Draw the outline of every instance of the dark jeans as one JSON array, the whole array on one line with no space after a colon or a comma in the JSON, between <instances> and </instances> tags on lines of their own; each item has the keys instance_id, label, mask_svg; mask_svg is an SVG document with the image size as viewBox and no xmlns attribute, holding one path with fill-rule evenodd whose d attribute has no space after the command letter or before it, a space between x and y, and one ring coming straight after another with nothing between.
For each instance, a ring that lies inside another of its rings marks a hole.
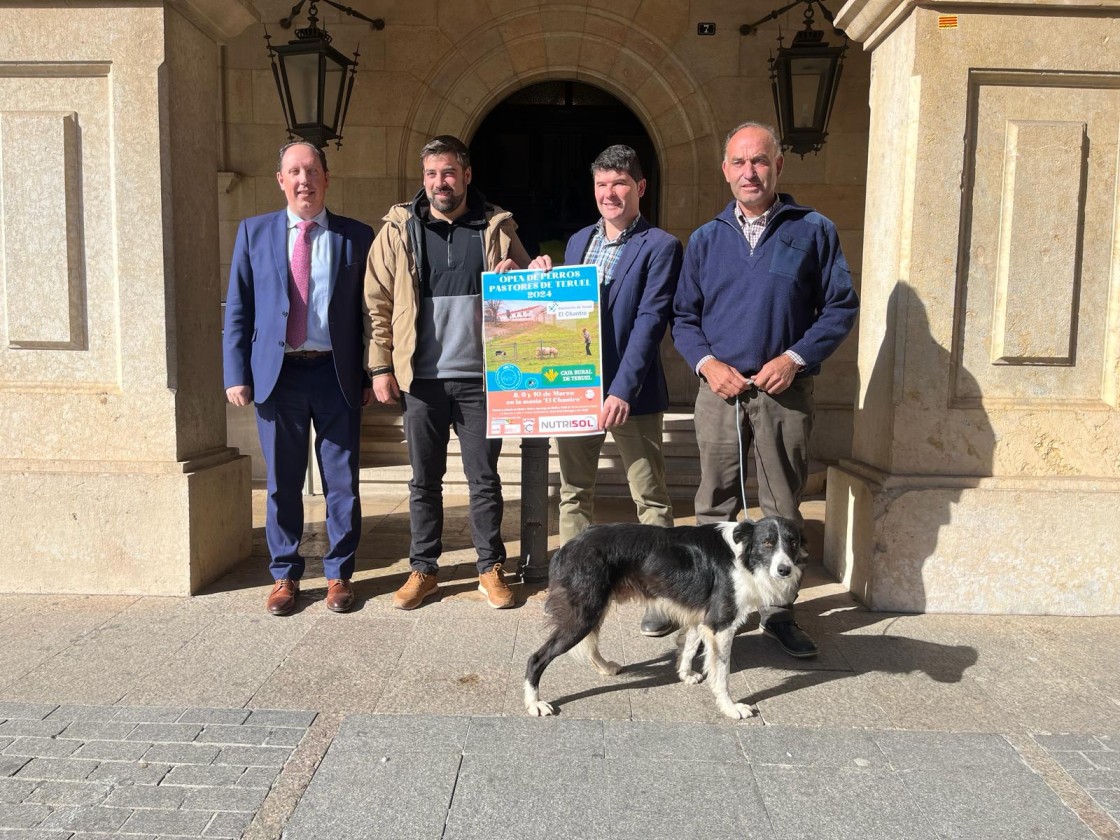
<instances>
[{"instance_id":1,"label":"dark jeans","mask_svg":"<svg viewBox=\"0 0 1120 840\"><path fill-rule=\"evenodd\" d=\"M265 533L271 558L270 571L275 579L301 579L305 564L299 550L304 521L303 490L309 455L309 444L312 425L327 511L326 523L329 547L322 560L327 579L351 579L355 565L355 552L360 536L361 514L358 485L361 420L361 409L349 407L340 389L331 356L309 360L285 359L274 390L266 401L256 405L258 431L267 468L268 490Z\"/></svg>"},{"instance_id":2,"label":"dark jeans","mask_svg":"<svg viewBox=\"0 0 1120 840\"><path fill-rule=\"evenodd\" d=\"M483 573L506 559L506 550L500 534L504 505L497 465L502 443L501 439L487 440L486 435L486 398L482 378L472 379L421 379L412 381L409 392L402 394L404 428L412 471L409 502L411 531L410 562L414 570L431 574L436 571L442 550L443 510L443 479L446 472L448 445L452 426L460 442L462 462L469 486L469 523L479 572Z\"/></svg>"}]
</instances>

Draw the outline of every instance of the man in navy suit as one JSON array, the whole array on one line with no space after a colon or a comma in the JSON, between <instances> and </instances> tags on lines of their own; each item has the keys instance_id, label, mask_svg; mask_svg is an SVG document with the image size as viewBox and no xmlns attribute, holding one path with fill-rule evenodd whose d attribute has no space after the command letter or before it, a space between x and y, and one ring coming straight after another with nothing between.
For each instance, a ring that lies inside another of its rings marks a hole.
<instances>
[{"instance_id":1,"label":"man in navy suit","mask_svg":"<svg viewBox=\"0 0 1120 840\"><path fill-rule=\"evenodd\" d=\"M303 530L303 490L312 424L327 510L328 550L322 560L328 583L327 608L340 613L350 609L354 600L351 584L361 519L358 485L361 409L373 399L370 381L363 368L362 279L374 232L368 225L327 212L324 205L330 177L324 152L308 142L297 141L281 147L276 179L287 200L287 209L250 218L241 222L233 253L224 329L224 374L227 398L234 406L256 405L258 430L267 468L266 536L275 584L266 605L273 615L285 615L294 609L305 564L298 550Z\"/></svg>"},{"instance_id":2,"label":"man in navy suit","mask_svg":"<svg viewBox=\"0 0 1120 840\"><path fill-rule=\"evenodd\" d=\"M647 186L636 152L626 145L613 145L602 152L591 165L596 203L601 216L598 222L575 233L567 243L564 264L595 264L599 269L601 293L600 334L603 384L606 395L598 422L603 434L557 438L561 480L559 531L565 542L592 524L598 462L606 430L610 430L627 472L631 495L642 523L669 527L673 525L672 507L666 484L662 448L664 412L669 401L659 348L669 320L682 259L682 248L679 240L641 218L638 203ZM650 610L642 621L642 633L660 636L672 631L674 625ZM549 271L553 262L544 255L531 262L530 267Z\"/></svg>"}]
</instances>

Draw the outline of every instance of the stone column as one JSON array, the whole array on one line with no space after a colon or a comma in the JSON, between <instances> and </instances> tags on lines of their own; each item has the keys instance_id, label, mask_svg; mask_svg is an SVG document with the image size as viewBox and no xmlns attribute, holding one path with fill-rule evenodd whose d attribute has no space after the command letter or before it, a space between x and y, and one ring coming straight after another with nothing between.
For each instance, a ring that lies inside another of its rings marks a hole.
<instances>
[{"instance_id":1,"label":"stone column","mask_svg":"<svg viewBox=\"0 0 1120 840\"><path fill-rule=\"evenodd\" d=\"M0 11L5 46L0 61L0 388L0 534L0 587L7 591L163 594L187 595L250 552L251 519L248 459L227 447L221 368L216 197L218 88L216 41L233 37L257 17L245 0L180 0L166 3L6 4Z\"/></svg>"},{"instance_id":2,"label":"stone column","mask_svg":"<svg viewBox=\"0 0 1120 840\"><path fill-rule=\"evenodd\" d=\"M1120 614L1120 415L1117 398L1120 345L1120 196L1117 166L1120 113L1120 28L1113 3L1035 0L935 3L892 0L850 0L836 22L873 53L869 166L858 368L860 379L851 458L829 470L825 562L864 602L879 610L991 613Z\"/></svg>"}]
</instances>

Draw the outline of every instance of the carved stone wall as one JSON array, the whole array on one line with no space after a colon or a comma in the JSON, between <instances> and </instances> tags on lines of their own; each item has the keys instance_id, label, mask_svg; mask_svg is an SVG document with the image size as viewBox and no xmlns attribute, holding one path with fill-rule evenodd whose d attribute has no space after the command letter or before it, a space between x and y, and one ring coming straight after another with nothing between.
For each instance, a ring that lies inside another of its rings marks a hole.
<instances>
[{"instance_id":1,"label":"carved stone wall","mask_svg":"<svg viewBox=\"0 0 1120 840\"><path fill-rule=\"evenodd\" d=\"M1066 10L1051 2L1021 3L982 12L852 0L839 17L850 33L873 45L872 119L859 376L852 458L829 472L826 562L868 602L881 609L975 612L1120 613L1120 534L1115 515L1120 496L1120 418L1117 401L1120 299L1118 142L1120 138L1120 77L1115 60L1120 21L1103 10Z\"/></svg>"},{"instance_id":2,"label":"carved stone wall","mask_svg":"<svg viewBox=\"0 0 1120 840\"><path fill-rule=\"evenodd\" d=\"M123 4L119 8L52 4L0 9L5 48L0 59L0 416L0 524L6 543L0 566L5 590L185 594L219 574L249 551L248 461L226 445L218 346L217 222L213 188L217 71L214 37L227 37L253 19L249 10L233 1L203 13L209 2L198 0L187 10L172 6Z\"/></svg>"}]
</instances>

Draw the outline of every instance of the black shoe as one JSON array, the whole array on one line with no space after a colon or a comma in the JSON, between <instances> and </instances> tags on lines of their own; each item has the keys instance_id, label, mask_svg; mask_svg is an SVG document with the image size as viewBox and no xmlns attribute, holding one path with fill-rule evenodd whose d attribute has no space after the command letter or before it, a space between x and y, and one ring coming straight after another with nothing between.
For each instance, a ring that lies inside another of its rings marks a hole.
<instances>
[{"instance_id":1,"label":"black shoe","mask_svg":"<svg viewBox=\"0 0 1120 840\"><path fill-rule=\"evenodd\" d=\"M816 656L819 652L816 642L792 620L769 625L765 624L761 627L763 634L776 640L783 650L790 656L800 658L807 658Z\"/></svg>"},{"instance_id":2,"label":"black shoe","mask_svg":"<svg viewBox=\"0 0 1120 840\"><path fill-rule=\"evenodd\" d=\"M678 629L677 624L653 607L647 607L642 619L640 627L641 634L648 637L662 637L668 635Z\"/></svg>"}]
</instances>

